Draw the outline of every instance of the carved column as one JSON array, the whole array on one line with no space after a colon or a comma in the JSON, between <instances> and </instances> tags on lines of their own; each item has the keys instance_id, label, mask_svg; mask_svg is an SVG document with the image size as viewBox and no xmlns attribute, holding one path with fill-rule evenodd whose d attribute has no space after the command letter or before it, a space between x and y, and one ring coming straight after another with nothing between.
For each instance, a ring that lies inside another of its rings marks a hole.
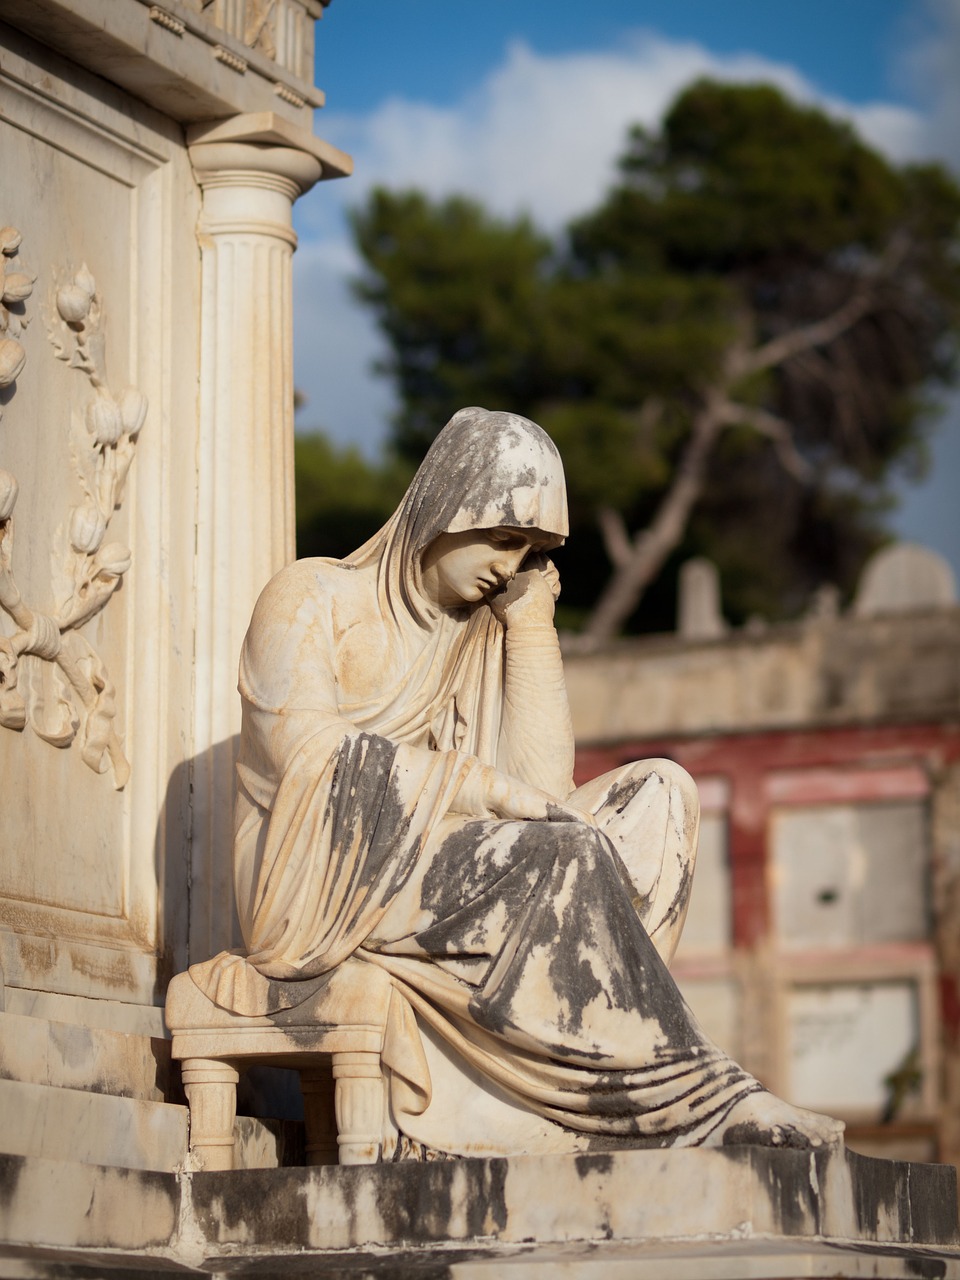
<instances>
[{"instance_id":1,"label":"carved column","mask_svg":"<svg viewBox=\"0 0 960 1280\"><path fill-rule=\"evenodd\" d=\"M195 671L195 743L190 954L196 960L230 943L233 895L230 861L235 748L241 712L235 686L240 647L256 598L268 579L294 556L293 433L291 257L296 241L291 222L292 203L321 177L320 159L294 147L251 141L204 141L190 147L190 158L204 197L198 237L201 255L201 321L196 568L197 624L194 661Z\"/></svg>"}]
</instances>

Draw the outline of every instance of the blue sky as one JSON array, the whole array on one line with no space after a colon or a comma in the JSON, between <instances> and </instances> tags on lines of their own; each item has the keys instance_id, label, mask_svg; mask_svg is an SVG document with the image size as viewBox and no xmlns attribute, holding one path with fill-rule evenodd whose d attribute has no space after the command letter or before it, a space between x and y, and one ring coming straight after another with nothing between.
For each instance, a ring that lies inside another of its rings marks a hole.
<instances>
[{"instance_id":1,"label":"blue sky","mask_svg":"<svg viewBox=\"0 0 960 1280\"><path fill-rule=\"evenodd\" d=\"M314 129L355 157L354 178L317 186L295 209L300 248L294 260L296 381L308 398L297 425L322 427L338 442L352 441L373 456L384 437L393 402L390 386L369 370L381 347L368 315L350 299L347 281L359 266L347 230L346 210L376 184L422 187L435 196L463 190L503 214L525 211L550 230L600 200L629 122L654 123L674 95L697 74L735 80L771 79L800 100L816 102L846 119L896 160L935 156L960 167L960 0L576 0L333 0L316 30L317 83L328 96ZM901 486L903 501L895 524L902 537L925 542L948 557L960 578L960 396L953 396L934 442L932 471L922 486Z\"/></svg>"}]
</instances>

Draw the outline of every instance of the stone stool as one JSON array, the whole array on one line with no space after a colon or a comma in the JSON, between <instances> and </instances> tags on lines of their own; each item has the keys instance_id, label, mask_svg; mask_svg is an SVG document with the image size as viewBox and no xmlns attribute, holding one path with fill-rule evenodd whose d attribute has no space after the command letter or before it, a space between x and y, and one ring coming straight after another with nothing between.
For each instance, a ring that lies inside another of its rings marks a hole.
<instances>
[{"instance_id":1,"label":"stone stool","mask_svg":"<svg viewBox=\"0 0 960 1280\"><path fill-rule=\"evenodd\" d=\"M333 971L321 989L301 1006L264 1017L247 1017L220 1008L202 993L187 972L177 975L169 985L165 1014L172 1037L172 1056L180 1061L190 1113L190 1147L207 1171L233 1168L238 1071L255 1062L292 1068L299 1072L304 1099L308 1164L372 1164L378 1161L386 1100L380 1058L392 988L387 973L373 965L351 959Z\"/></svg>"}]
</instances>

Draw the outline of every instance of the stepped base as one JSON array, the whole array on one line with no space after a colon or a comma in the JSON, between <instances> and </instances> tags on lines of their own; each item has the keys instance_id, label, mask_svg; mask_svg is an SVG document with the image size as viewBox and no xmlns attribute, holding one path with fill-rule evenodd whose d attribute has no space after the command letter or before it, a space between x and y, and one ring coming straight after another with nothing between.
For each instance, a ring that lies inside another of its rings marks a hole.
<instances>
[{"instance_id":1,"label":"stepped base","mask_svg":"<svg viewBox=\"0 0 960 1280\"><path fill-rule=\"evenodd\" d=\"M170 1061L170 1040L140 1033L52 1020L0 1011L0 1150L7 1155L169 1173L188 1163L188 1114L179 1079L179 1068ZM235 1125L236 1164L239 1169L270 1168L303 1161L303 1126L291 1122L239 1116ZM276 1100L264 1097L267 1107Z\"/></svg>"},{"instance_id":2,"label":"stepped base","mask_svg":"<svg viewBox=\"0 0 960 1280\"><path fill-rule=\"evenodd\" d=\"M187 1275L262 1277L290 1276L479 1277L543 1280L556 1276L590 1280L782 1280L804 1276L960 1279L955 1169L880 1161L843 1152L821 1155L741 1147L714 1151L622 1152L611 1155L539 1157L366 1167L258 1170L173 1176L0 1157L0 1275L33 1277L75 1275L147 1277L171 1268Z\"/></svg>"}]
</instances>

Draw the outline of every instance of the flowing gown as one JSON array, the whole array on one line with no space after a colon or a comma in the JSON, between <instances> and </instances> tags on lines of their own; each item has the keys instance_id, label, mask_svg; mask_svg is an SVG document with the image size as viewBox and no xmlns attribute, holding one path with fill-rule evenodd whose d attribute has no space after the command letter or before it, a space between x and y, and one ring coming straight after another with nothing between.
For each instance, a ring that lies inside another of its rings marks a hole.
<instances>
[{"instance_id":1,"label":"flowing gown","mask_svg":"<svg viewBox=\"0 0 960 1280\"><path fill-rule=\"evenodd\" d=\"M709 1141L736 1102L761 1086L704 1037L666 969L683 923L696 846L698 815L695 787L682 769L668 761L643 761L573 791L554 780L569 773L572 745L557 638L552 626L505 632L487 605L452 612L408 607L418 586L397 556L405 524L401 508L385 535L347 561L301 561L276 576L259 601L244 647L239 678L243 705L235 847L236 901L246 947L190 969L196 983L222 1007L256 1016L308 1002L331 970L350 955L389 972L394 990L383 1060L390 1087L383 1137L385 1156L426 1148L459 1155L576 1150L618 1145L691 1145ZM596 820L516 821L465 810L466 783L485 765L544 788Z\"/></svg>"}]
</instances>

